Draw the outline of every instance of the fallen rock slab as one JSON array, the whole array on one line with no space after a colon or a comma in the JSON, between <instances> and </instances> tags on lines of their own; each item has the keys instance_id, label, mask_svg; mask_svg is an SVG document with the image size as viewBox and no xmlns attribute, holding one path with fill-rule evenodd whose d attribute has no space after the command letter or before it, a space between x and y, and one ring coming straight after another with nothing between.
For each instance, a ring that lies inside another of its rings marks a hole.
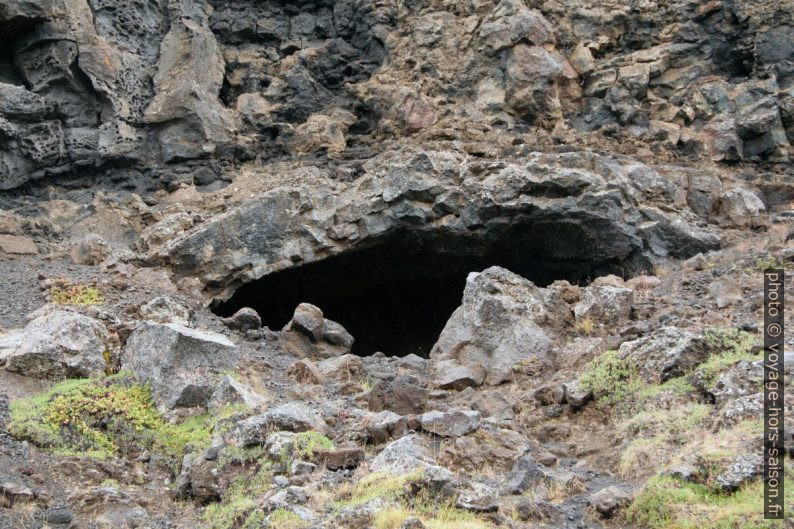
<instances>
[{"instance_id":1,"label":"fallen rock slab","mask_svg":"<svg viewBox=\"0 0 794 529\"><path fill-rule=\"evenodd\" d=\"M115 355L116 346L106 328L98 321L74 312L56 310L33 319L20 334L14 337L17 346L9 353L5 354L6 369L11 372L30 377L55 379L92 377L104 375L109 362Z\"/></svg>"}]
</instances>

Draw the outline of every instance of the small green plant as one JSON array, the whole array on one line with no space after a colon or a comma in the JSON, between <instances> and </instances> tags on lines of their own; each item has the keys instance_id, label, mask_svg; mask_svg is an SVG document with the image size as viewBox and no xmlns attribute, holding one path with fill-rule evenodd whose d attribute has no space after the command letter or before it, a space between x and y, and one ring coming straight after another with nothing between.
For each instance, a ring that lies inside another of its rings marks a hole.
<instances>
[{"instance_id":1,"label":"small green plant","mask_svg":"<svg viewBox=\"0 0 794 529\"><path fill-rule=\"evenodd\" d=\"M73 284L66 280L60 280L55 285L51 286L49 292L52 302L61 305L70 305L83 306L103 304L105 302L104 298L99 290L96 286L88 284Z\"/></svg>"},{"instance_id":2,"label":"small green plant","mask_svg":"<svg viewBox=\"0 0 794 529\"><path fill-rule=\"evenodd\" d=\"M594 334L596 327L595 321L592 318L586 317L576 320L573 329L576 334L584 336L591 336Z\"/></svg>"},{"instance_id":3,"label":"small green plant","mask_svg":"<svg viewBox=\"0 0 794 529\"><path fill-rule=\"evenodd\" d=\"M320 450L329 450L334 448L334 444L327 436L315 431L308 431L296 434L292 440L293 455L298 458L308 460L312 459L315 451Z\"/></svg>"},{"instance_id":4,"label":"small green plant","mask_svg":"<svg viewBox=\"0 0 794 529\"><path fill-rule=\"evenodd\" d=\"M767 256L761 257L756 259L754 265L755 271L762 272L767 269L786 269L786 264L770 254L765 255Z\"/></svg>"},{"instance_id":5,"label":"small green plant","mask_svg":"<svg viewBox=\"0 0 794 529\"><path fill-rule=\"evenodd\" d=\"M758 358L750 352L756 341L754 336L746 332L735 329L709 329L704 334L705 346L712 352L708 359L696 369L705 385L709 387L716 381L720 373L737 363L743 360L752 362Z\"/></svg>"},{"instance_id":6,"label":"small green plant","mask_svg":"<svg viewBox=\"0 0 794 529\"><path fill-rule=\"evenodd\" d=\"M270 529L304 529L309 527L309 523L296 514L286 509L278 509L267 517L267 527Z\"/></svg>"},{"instance_id":7,"label":"small green plant","mask_svg":"<svg viewBox=\"0 0 794 529\"><path fill-rule=\"evenodd\" d=\"M690 403L671 409L664 409L640 411L620 424L618 428L624 438L631 439L621 450L619 462L619 472L624 477L636 477L648 468L656 468L669 462L677 452L677 448L685 445L700 436L711 411L711 407L704 404Z\"/></svg>"},{"instance_id":8,"label":"small green plant","mask_svg":"<svg viewBox=\"0 0 794 529\"><path fill-rule=\"evenodd\" d=\"M406 487L421 480L423 476L423 472L420 470L400 475L388 473L372 473L362 479L351 487L343 488L340 492L341 499L338 503L338 507L353 507L362 505L374 499L381 498L385 500L396 500L404 495Z\"/></svg>"},{"instance_id":9,"label":"small green plant","mask_svg":"<svg viewBox=\"0 0 794 529\"><path fill-rule=\"evenodd\" d=\"M258 506L259 499L269 489L273 475L270 465L264 462L252 476L240 476L233 482L224 494L221 502L208 505L201 516L209 529L260 529L265 519L264 513Z\"/></svg>"},{"instance_id":10,"label":"small green plant","mask_svg":"<svg viewBox=\"0 0 794 529\"><path fill-rule=\"evenodd\" d=\"M604 407L615 406L625 402L631 396L639 392L646 384L640 379L636 367L626 360L621 358L618 351L609 349L593 360L579 379L580 386L583 390L592 392L598 404Z\"/></svg>"}]
</instances>

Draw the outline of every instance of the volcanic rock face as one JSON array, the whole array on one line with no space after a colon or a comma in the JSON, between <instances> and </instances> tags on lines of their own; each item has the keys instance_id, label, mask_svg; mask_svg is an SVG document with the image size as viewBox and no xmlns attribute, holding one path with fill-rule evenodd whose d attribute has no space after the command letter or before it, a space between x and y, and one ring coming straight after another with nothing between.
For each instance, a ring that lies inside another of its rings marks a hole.
<instances>
[{"instance_id":1,"label":"volcanic rock face","mask_svg":"<svg viewBox=\"0 0 794 529\"><path fill-rule=\"evenodd\" d=\"M100 0L57 0L41 3L6 0L0 16L5 32L0 52L0 95L3 132L0 145L0 189L10 190L36 179L74 174L100 178L106 185L145 189L232 180L240 164L263 155L326 153L343 158L355 151L376 151L375 142L418 133L425 140L461 139L503 145L497 138L523 133L529 127L552 131L558 141L575 141L569 127L587 137L592 130L629 141L660 141L672 149L727 162L788 159L794 123L792 97L791 11L775 1L758 8L753 2L644 4L633 11L620 3L588 6L579 11L561 1L535 10L519 0L495 2L460 2L452 6L393 2L325 1L320 2L164 0L118 4Z\"/></svg>"}]
</instances>

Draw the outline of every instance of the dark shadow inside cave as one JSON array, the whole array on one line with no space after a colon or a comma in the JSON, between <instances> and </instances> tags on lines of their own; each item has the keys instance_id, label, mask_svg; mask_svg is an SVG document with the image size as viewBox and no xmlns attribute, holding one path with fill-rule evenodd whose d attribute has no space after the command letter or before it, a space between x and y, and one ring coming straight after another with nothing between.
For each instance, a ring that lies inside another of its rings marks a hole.
<instances>
[{"instance_id":1,"label":"dark shadow inside cave","mask_svg":"<svg viewBox=\"0 0 794 529\"><path fill-rule=\"evenodd\" d=\"M246 306L256 309L268 327L279 330L289 321L296 306L303 301L321 307L326 317L342 324L355 338L353 353L364 357L380 350L389 356L403 356L411 353L427 356L453 311L460 305L467 275L497 264L544 286L559 278L575 283L587 283L591 278L608 273L626 274L625 259L594 257L598 252L593 242L582 239L582 221L555 221L551 222L511 223L478 235L452 232L441 229L401 229L367 242L338 255L271 274L239 287L228 301L218 304L214 309L218 315L227 316Z\"/></svg>"}]
</instances>

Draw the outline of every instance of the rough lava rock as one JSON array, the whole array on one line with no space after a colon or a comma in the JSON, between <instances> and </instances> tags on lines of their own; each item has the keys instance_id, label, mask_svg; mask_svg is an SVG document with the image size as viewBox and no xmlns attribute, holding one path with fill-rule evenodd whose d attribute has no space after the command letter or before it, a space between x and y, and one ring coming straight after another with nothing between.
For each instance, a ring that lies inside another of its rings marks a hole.
<instances>
[{"instance_id":1,"label":"rough lava rock","mask_svg":"<svg viewBox=\"0 0 794 529\"><path fill-rule=\"evenodd\" d=\"M69 378L82 378L102 376L111 367L113 358L117 357L117 348L104 325L96 320L74 312L55 310L32 320L17 337L15 346L5 353L5 370L31 377L56 379Z\"/></svg>"},{"instance_id":2,"label":"rough lava rock","mask_svg":"<svg viewBox=\"0 0 794 529\"><path fill-rule=\"evenodd\" d=\"M553 316L553 312L547 308L547 302L541 289L529 281L502 268L492 267L480 273L469 274L464 292L462 305L452 315L431 352L431 357L436 363L437 378L446 386L450 386L448 369L457 369L463 377L468 372L478 375L472 382L479 381L486 384L497 384L507 379L515 365L522 361L536 361L545 366L549 366L553 360L552 341L543 328Z\"/></svg>"},{"instance_id":3,"label":"rough lava rock","mask_svg":"<svg viewBox=\"0 0 794 529\"><path fill-rule=\"evenodd\" d=\"M159 406L167 408L203 406L207 404L216 388L219 375L224 371L235 368L241 354L239 349L224 335L193 329L172 323L163 324L145 322L128 337L122 360L122 368L132 371L142 380L151 384L153 396Z\"/></svg>"}]
</instances>

